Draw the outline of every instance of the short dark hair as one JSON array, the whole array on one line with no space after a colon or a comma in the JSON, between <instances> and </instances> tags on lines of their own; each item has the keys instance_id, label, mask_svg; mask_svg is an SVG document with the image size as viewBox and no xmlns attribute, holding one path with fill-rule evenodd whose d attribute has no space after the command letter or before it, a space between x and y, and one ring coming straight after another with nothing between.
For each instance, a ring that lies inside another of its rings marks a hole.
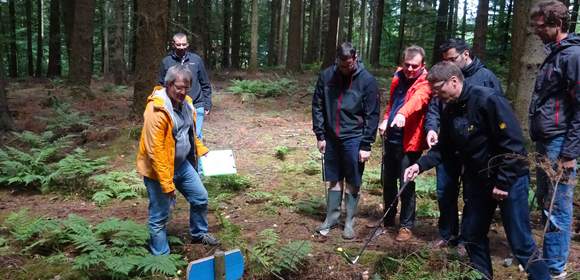
<instances>
[{"instance_id":1,"label":"short dark hair","mask_svg":"<svg viewBox=\"0 0 580 280\"><path fill-rule=\"evenodd\" d=\"M352 44L353 43L348 42L344 42L337 47L336 57L342 60L345 60L349 58L353 58L356 57L356 50Z\"/></svg>"},{"instance_id":2,"label":"short dark hair","mask_svg":"<svg viewBox=\"0 0 580 280\"><path fill-rule=\"evenodd\" d=\"M568 9L562 2L554 0L544 0L534 4L530 10L530 18L534 18L542 16L544 18L545 24L553 26L558 26L558 24L561 24L561 30L564 32L568 30L569 20L569 13Z\"/></svg>"},{"instance_id":3,"label":"short dark hair","mask_svg":"<svg viewBox=\"0 0 580 280\"><path fill-rule=\"evenodd\" d=\"M421 55L422 59L422 63L424 63L425 59L425 52L423 48L419 46L415 45L412 45L408 47L403 51L402 61L404 61L408 56L410 57L412 56L413 57L417 55Z\"/></svg>"},{"instance_id":4,"label":"short dark hair","mask_svg":"<svg viewBox=\"0 0 580 280\"><path fill-rule=\"evenodd\" d=\"M471 55L470 47L464 40L457 38L450 38L444 42L439 46L439 50L441 54L442 54L453 48L459 53L463 53L466 50L470 52Z\"/></svg>"},{"instance_id":5,"label":"short dark hair","mask_svg":"<svg viewBox=\"0 0 580 280\"><path fill-rule=\"evenodd\" d=\"M428 72L427 79L431 85L438 82L443 81L449 80L452 76L455 76L461 81L465 80L461 70L458 66L451 62L446 61L442 61L434 65Z\"/></svg>"}]
</instances>

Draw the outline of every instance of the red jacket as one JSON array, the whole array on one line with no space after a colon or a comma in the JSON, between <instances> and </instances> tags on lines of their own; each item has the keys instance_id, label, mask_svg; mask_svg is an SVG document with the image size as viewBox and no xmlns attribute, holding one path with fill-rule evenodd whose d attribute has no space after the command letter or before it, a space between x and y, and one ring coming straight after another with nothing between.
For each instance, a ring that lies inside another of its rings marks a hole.
<instances>
[{"instance_id":1,"label":"red jacket","mask_svg":"<svg viewBox=\"0 0 580 280\"><path fill-rule=\"evenodd\" d=\"M404 152L421 152L427 148L426 137L423 128L429 101L432 95L431 88L426 78L427 76L427 70L424 70L423 72L408 90L404 100L404 104L397 113L404 115L406 119L405 125L403 129L403 148ZM385 121L389 119L390 112L392 105L394 92L399 82L399 73L401 69L400 67L395 74L390 87L390 96L384 116ZM390 127L390 122L386 128ZM404 75L402 72L400 75Z\"/></svg>"}]
</instances>

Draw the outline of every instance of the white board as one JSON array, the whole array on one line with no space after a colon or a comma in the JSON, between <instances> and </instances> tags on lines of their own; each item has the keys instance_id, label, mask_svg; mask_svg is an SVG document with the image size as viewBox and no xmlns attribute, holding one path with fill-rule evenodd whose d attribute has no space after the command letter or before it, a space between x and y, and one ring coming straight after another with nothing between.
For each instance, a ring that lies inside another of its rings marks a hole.
<instances>
[{"instance_id":1,"label":"white board","mask_svg":"<svg viewBox=\"0 0 580 280\"><path fill-rule=\"evenodd\" d=\"M212 176L233 174L237 173L234 156L232 150L215 150L209 152L201 158L201 162L202 170L204 176Z\"/></svg>"}]
</instances>

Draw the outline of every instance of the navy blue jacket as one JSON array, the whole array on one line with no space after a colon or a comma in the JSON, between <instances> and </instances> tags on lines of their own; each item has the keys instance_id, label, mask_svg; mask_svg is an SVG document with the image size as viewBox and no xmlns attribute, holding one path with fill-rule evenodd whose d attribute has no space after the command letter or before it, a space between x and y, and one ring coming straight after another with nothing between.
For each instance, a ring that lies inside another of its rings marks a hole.
<instances>
[{"instance_id":1,"label":"navy blue jacket","mask_svg":"<svg viewBox=\"0 0 580 280\"><path fill-rule=\"evenodd\" d=\"M441 114L441 125L438 143L425 155L418 160L421 172L440 164L447 156L452 155L458 157L464 165L464 176L469 176L485 183L488 188L496 187L508 191L518 177L528 174L529 170L526 159L527 153L524 146L524 139L520 125L510 105L503 95L498 95L494 89L464 83L464 87L457 101L448 104Z\"/></svg>"},{"instance_id":2,"label":"navy blue jacket","mask_svg":"<svg viewBox=\"0 0 580 280\"><path fill-rule=\"evenodd\" d=\"M193 99L193 105L197 108L202 107L206 110L210 110L212 105L211 98L211 85L202 59L197 54L187 51L185 55L181 58L175 55L175 52L172 52L163 59L160 66L159 77L158 81L159 85L165 86L164 82L165 76L169 68L180 63L186 65L192 73L192 85L189 93L187 94Z\"/></svg>"},{"instance_id":3,"label":"navy blue jacket","mask_svg":"<svg viewBox=\"0 0 580 280\"><path fill-rule=\"evenodd\" d=\"M560 156L570 159L577 159L580 154L580 38L575 34L570 34L563 40L551 43L546 46L550 52L539 70L529 110L530 134L532 140L537 141L547 140L556 136L564 135L564 143Z\"/></svg>"},{"instance_id":4,"label":"navy blue jacket","mask_svg":"<svg viewBox=\"0 0 580 280\"><path fill-rule=\"evenodd\" d=\"M498 93L503 95L503 91L499 80L492 71L486 68L484 64L476 57L472 61L462 72L464 76L464 82L474 85L492 88L496 89ZM440 113L443 108L442 104L437 96L433 96L430 102L427 114L424 128L426 133L432 130L437 132L439 129Z\"/></svg>"},{"instance_id":5,"label":"navy blue jacket","mask_svg":"<svg viewBox=\"0 0 580 280\"><path fill-rule=\"evenodd\" d=\"M328 67L320 73L313 96L312 107L313 130L318 140L324 140L328 137L338 140L344 140L356 137L362 137L359 149L370 151L371 145L374 141L378 126L380 99L376 79L364 67L362 63L358 62L357 69L351 77L344 77L335 65Z\"/></svg>"}]
</instances>

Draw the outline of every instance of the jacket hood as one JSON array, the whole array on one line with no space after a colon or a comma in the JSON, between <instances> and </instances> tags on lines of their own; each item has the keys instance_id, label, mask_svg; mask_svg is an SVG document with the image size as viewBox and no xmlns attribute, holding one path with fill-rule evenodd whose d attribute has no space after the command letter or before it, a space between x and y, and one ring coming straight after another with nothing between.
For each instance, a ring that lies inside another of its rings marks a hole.
<instances>
[{"instance_id":1,"label":"jacket hood","mask_svg":"<svg viewBox=\"0 0 580 280\"><path fill-rule=\"evenodd\" d=\"M571 46L579 46L580 44L580 36L574 33L569 33L567 37L560 41L557 41L546 44L546 47L550 52L555 53L559 52Z\"/></svg>"},{"instance_id":2,"label":"jacket hood","mask_svg":"<svg viewBox=\"0 0 580 280\"><path fill-rule=\"evenodd\" d=\"M485 68L485 65L476 57L474 57L471 64L470 64L464 69L462 69L463 75L464 73L465 78L469 77L473 75L478 71L483 68Z\"/></svg>"}]
</instances>

